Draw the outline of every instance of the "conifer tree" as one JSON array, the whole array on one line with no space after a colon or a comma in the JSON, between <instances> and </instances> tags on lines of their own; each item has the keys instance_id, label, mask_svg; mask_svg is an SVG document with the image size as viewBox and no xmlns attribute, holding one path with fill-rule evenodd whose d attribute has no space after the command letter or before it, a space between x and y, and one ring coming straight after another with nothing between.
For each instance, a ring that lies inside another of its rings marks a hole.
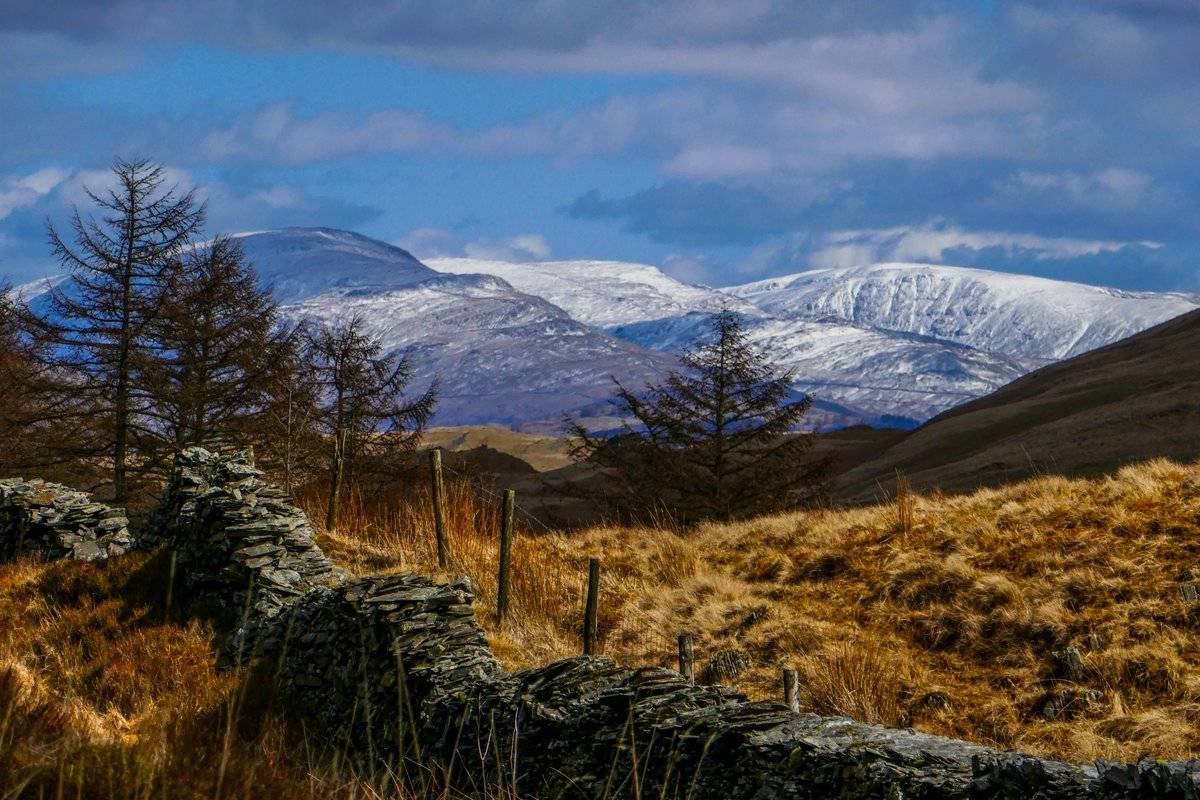
<instances>
[{"instance_id":1,"label":"conifer tree","mask_svg":"<svg viewBox=\"0 0 1200 800\"><path fill-rule=\"evenodd\" d=\"M680 358L680 369L671 372L664 382L639 393L616 382L615 413L626 421L617 436L597 436L577 422L568 421L575 457L598 468L612 509L637 518L664 513L685 524L704 519L728 520L790 508L821 495L829 474L828 462L806 458L810 437L793 432L811 406L811 397L795 398L792 373L777 371L749 340L740 314L725 309L711 318L707 337L699 338Z\"/></svg>"},{"instance_id":2,"label":"conifer tree","mask_svg":"<svg viewBox=\"0 0 1200 800\"><path fill-rule=\"evenodd\" d=\"M99 215L85 218L75 209L72 219L73 243L68 243L52 225L48 228L53 251L72 278L59 284L50 293L50 312L42 324L52 340L56 371L63 381L60 391L83 401L97 417L97 435L93 440L73 442L76 457L106 457L111 464L112 494L119 503L129 495L130 450L143 428L149 397L134 379L149 354L154 324L162 310L167 291L178 276L182 253L202 226L205 211L192 192L164 187L166 176L162 167L145 160L115 160L112 166L115 186L103 192L86 190Z\"/></svg>"},{"instance_id":3,"label":"conifer tree","mask_svg":"<svg viewBox=\"0 0 1200 800\"><path fill-rule=\"evenodd\" d=\"M357 315L334 323L314 326L307 335L308 362L317 388L317 427L329 443L329 474L330 493L326 521L328 529L336 526L340 494L346 478L356 470L363 472L374 466L393 465L395 455L409 453L415 448L436 404L437 382L420 395L412 398L405 394L414 374L410 357L385 354L380 340L367 332L364 320Z\"/></svg>"},{"instance_id":4,"label":"conifer tree","mask_svg":"<svg viewBox=\"0 0 1200 800\"><path fill-rule=\"evenodd\" d=\"M251 444L269 400L268 390L277 372L287 367L297 339L295 326L281 324L276 304L269 291L258 287L257 277L236 240L221 237L183 253L181 265L149 330L153 353L138 369L136 383L146 387L149 401L145 412L152 422L142 433L141 452L156 462L165 462L166 454L190 445L214 446Z\"/></svg>"}]
</instances>

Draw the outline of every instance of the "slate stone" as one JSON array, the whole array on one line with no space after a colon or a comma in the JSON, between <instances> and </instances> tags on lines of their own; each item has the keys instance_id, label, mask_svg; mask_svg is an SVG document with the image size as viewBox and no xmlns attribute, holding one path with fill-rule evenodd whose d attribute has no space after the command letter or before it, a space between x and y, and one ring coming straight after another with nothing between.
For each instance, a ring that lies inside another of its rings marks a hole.
<instances>
[{"instance_id":1,"label":"slate stone","mask_svg":"<svg viewBox=\"0 0 1200 800\"><path fill-rule=\"evenodd\" d=\"M58 484L38 480L0 479L0 561L10 560L22 554L33 554L49 560L68 558L93 561L123 554L134 546L124 511L93 502L88 495Z\"/></svg>"}]
</instances>

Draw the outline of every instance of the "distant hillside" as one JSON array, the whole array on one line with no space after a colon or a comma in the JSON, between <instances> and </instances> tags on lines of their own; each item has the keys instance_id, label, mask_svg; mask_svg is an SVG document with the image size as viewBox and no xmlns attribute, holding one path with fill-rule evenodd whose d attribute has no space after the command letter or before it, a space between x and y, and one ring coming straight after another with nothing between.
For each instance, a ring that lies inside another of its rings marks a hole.
<instances>
[{"instance_id":1,"label":"distant hillside","mask_svg":"<svg viewBox=\"0 0 1200 800\"><path fill-rule=\"evenodd\" d=\"M522 433L496 425L433 427L425 431L422 441L424 447L440 447L450 452L468 451L482 447L502 452L521 460L534 469L540 471L552 470L569 465L572 461L568 453L568 445L563 436Z\"/></svg>"},{"instance_id":2,"label":"distant hillside","mask_svg":"<svg viewBox=\"0 0 1200 800\"><path fill-rule=\"evenodd\" d=\"M895 470L901 470L916 489L960 490L1009 482L1037 473L1091 474L1159 455L1187 461L1200 454L1200 311L1193 311L1111 345L1043 368L990 394L939 415L842 477L841 495L849 501L867 500L894 484Z\"/></svg>"},{"instance_id":3,"label":"distant hillside","mask_svg":"<svg viewBox=\"0 0 1200 800\"><path fill-rule=\"evenodd\" d=\"M557 433L564 413L583 418L598 431L615 426L608 403L614 376L635 390L661 379L717 309L728 306L745 314L749 340L775 364L793 371L795 392L811 394L817 400L805 426L821 432L858 424L911 427L961 403L978 398L1041 366L1112 342L1195 308L1200 299L1190 294L1133 292L993 271L937 265L891 263L809 271L724 289L688 285L647 264L589 260L520 263L456 258L421 261L401 248L355 233L328 228L287 228L234 234L288 317L327 320L359 313L388 350L412 352L418 386L440 377L442 391L436 421L443 425L500 424L531 433ZM44 311L49 287L62 277L55 276L13 290Z\"/></svg>"}]
</instances>

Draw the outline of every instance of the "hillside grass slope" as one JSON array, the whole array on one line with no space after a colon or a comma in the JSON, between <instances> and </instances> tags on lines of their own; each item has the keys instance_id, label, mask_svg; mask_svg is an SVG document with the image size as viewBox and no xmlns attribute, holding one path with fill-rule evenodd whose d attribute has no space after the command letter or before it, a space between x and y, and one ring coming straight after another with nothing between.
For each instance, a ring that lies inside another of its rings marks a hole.
<instances>
[{"instance_id":1,"label":"hillside grass slope","mask_svg":"<svg viewBox=\"0 0 1200 800\"><path fill-rule=\"evenodd\" d=\"M1200 752L1200 612L1192 586L1200 581L1200 465L1154 460L1094 479L1045 477L956 497L904 494L886 503L854 509L800 512L683 532L662 528L597 527L570 534L521 529L514 550L512 613L503 627L494 618L498 509L477 483L458 479L449 484L450 573L470 575L477 592L476 607L498 656L514 668L577 653L587 558L602 557L601 651L629 664L674 665L678 632L695 634L700 680L733 683L756 697L780 698L782 665L801 669L803 707L1075 760L1194 756ZM268 709L269 678L217 667L213 629L167 605L169 559L160 552L134 554L106 564L16 562L0 569L0 796L377 797L382 789L346 773L318 739L289 729ZM320 532L325 551L357 572L433 569L432 514L428 498L413 494L364 501L352 493L340 529ZM318 510L321 497L300 498Z\"/></svg>"},{"instance_id":2,"label":"hillside grass slope","mask_svg":"<svg viewBox=\"0 0 1200 800\"><path fill-rule=\"evenodd\" d=\"M665 529L599 527L568 535L524 533L514 549L513 614L504 627L493 617L496 564L496 509L466 484L456 484L450 497L452 572L470 574L478 593L477 608L497 653L512 668L578 653L584 576L590 555L604 559L600 619L603 652L629 664L674 665L678 632L694 633L700 676L734 684L761 698L781 698L780 667L794 664L804 674L804 707L1075 760L1193 756L1200 750L1200 605L1184 598L1193 580L1200 581L1200 466L1156 460L1090 480L1045 477L956 497L903 495L891 502L855 509L795 513L680 533ZM327 553L363 572L397 568L432 569L432 523L427 503L405 501L389 508L361 509L322 539Z\"/></svg>"},{"instance_id":3,"label":"hillside grass slope","mask_svg":"<svg viewBox=\"0 0 1200 800\"><path fill-rule=\"evenodd\" d=\"M1155 456L1187 460L1200 453L1200 328L1200 311L1193 311L1110 345L1043 368L1010 383L988 396L963 404L932 419L879 454L847 472L840 480L840 497L855 502L871 501L881 488L891 489L898 468L916 488L960 491L986 485L1002 485L1036 474L1096 474Z\"/></svg>"}]
</instances>

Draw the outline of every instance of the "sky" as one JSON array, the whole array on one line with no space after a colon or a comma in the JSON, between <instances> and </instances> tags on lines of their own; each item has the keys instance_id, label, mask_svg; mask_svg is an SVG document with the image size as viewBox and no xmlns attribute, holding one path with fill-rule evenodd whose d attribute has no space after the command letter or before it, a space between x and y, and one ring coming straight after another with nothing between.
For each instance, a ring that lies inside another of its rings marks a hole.
<instances>
[{"instance_id":1,"label":"sky","mask_svg":"<svg viewBox=\"0 0 1200 800\"><path fill-rule=\"evenodd\" d=\"M896 260L978 266L1132 289L1200 291L1200 0L987 1L856 0L824 1L457 0L336 3L318 0L0 0L0 274L17 283L53 272L45 225L64 226L74 205L88 211L83 187L103 188L113 156L153 158L181 186L197 186L208 204L211 233L315 225L350 229L406 247L419 257L452 255L519 260L594 258L653 263L679 279L721 287L807 269Z\"/></svg>"}]
</instances>

